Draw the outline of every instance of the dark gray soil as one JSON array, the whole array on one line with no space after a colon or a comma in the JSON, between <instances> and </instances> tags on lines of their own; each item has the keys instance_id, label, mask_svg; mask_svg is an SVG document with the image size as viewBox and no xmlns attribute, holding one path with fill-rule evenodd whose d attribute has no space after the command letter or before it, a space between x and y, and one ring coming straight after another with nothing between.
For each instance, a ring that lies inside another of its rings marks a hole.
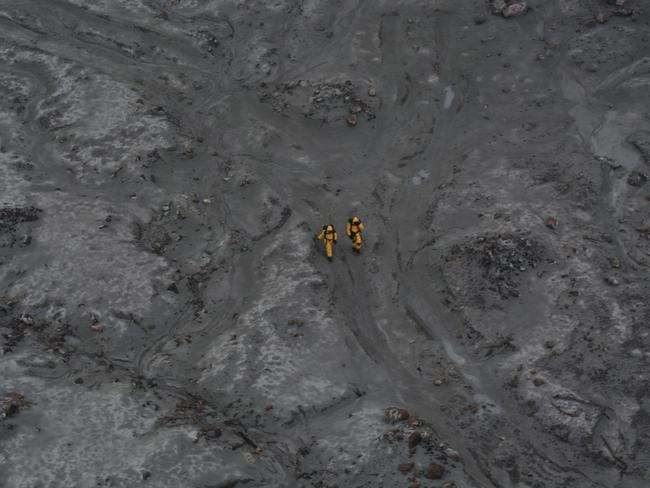
<instances>
[{"instance_id":1,"label":"dark gray soil","mask_svg":"<svg viewBox=\"0 0 650 488\"><path fill-rule=\"evenodd\" d=\"M232 487L641 488L650 486L650 184L650 5L641 0L488 1L484 0L96 0L1 0L0 9L0 486L9 488L82 487ZM354 213L366 222L365 249L358 257L343 234L346 219ZM337 226L340 238L331 264L313 236L329 221Z\"/></svg>"}]
</instances>

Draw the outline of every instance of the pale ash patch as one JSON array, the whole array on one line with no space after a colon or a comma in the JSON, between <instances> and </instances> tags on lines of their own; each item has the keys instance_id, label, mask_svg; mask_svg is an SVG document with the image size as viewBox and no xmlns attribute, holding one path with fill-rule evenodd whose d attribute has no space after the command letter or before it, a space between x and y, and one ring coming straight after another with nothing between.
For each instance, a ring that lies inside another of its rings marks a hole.
<instances>
[{"instance_id":1,"label":"pale ash patch","mask_svg":"<svg viewBox=\"0 0 650 488\"><path fill-rule=\"evenodd\" d=\"M129 215L128 211L115 208L100 201L81 202L63 195L52 198L42 194L36 196L36 205L46 210L33 234L35 245L39 245L42 264L34 268L32 272L19 280L10 288L10 295L21 299L26 306L49 306L55 301L70 307L83 303L91 309L104 310L119 310L139 316L148 314L156 282L164 279L170 271L165 259L139 249L134 242L128 220L114 219L107 228L99 229L100 224L104 223L107 215Z\"/></svg>"},{"instance_id":2,"label":"pale ash patch","mask_svg":"<svg viewBox=\"0 0 650 488\"><path fill-rule=\"evenodd\" d=\"M343 397L349 389L344 372L339 369L338 361L346 361L348 355L340 353L347 348L337 333L337 327L329 312L314 305L306 305L305 294L300 290L322 281L309 262L310 243L301 230L293 230L272 243L266 253L267 257L274 253L283 257L267 266L258 298L238 320L237 340L231 341L221 336L218 344L209 350L203 362L205 369L200 381L207 384L217 380L218 385L230 391L250 389L278 409L293 409L298 404L306 407L329 404L333 399ZM286 321L295 315L309 317L308 323L303 326L310 338L310 342L294 340L281 333ZM273 317L285 316L280 325ZM228 378L226 384L218 383L218 378ZM293 243L290 247L286 245L287 241Z\"/></svg>"},{"instance_id":3,"label":"pale ash patch","mask_svg":"<svg viewBox=\"0 0 650 488\"><path fill-rule=\"evenodd\" d=\"M172 125L161 115L154 115L150 113L151 108L144 106L138 93L124 85L102 75L92 75L88 81L74 83L70 90L60 96L57 107L65 107L65 118L61 123L66 126L66 131L73 134L73 143L82 149L75 153L64 153L60 155L64 162L75 169L77 176L83 179L93 178L93 173L112 173L119 169L134 172L140 170L141 166L137 161L156 149L172 147L174 137ZM59 148L54 145L53 150L58 152Z\"/></svg>"},{"instance_id":4,"label":"pale ash patch","mask_svg":"<svg viewBox=\"0 0 650 488\"><path fill-rule=\"evenodd\" d=\"M174 128L163 114L152 112L152 107L145 105L140 94L126 85L103 74L45 53L23 50L17 53L8 48L0 48L0 60L10 63L34 63L46 68L52 80L56 80L56 90L38 102L36 118L58 138L63 137L70 139L68 143L53 142L46 145L52 161L65 164L74 170L76 176L83 180L100 182L117 170L139 174L141 169L140 159L156 149L169 148L175 144Z\"/></svg>"},{"instance_id":5,"label":"pale ash patch","mask_svg":"<svg viewBox=\"0 0 650 488\"><path fill-rule=\"evenodd\" d=\"M364 464L378 454L373 449L384 449L380 442L381 435L386 431L387 427L383 419L383 410L375 407L366 407L358 410L349 415L339 416L328 420L326 431L322 433L315 448L319 451L322 458L327 459L327 470L333 474L337 474L342 464L349 465L354 461L355 471L360 472L364 471ZM340 446L345 446L344 450Z\"/></svg>"},{"instance_id":6,"label":"pale ash patch","mask_svg":"<svg viewBox=\"0 0 650 488\"><path fill-rule=\"evenodd\" d=\"M35 486L95 486L98 479L112 478L111 486L120 487L138 486L142 480L142 472L163 465L167 471L164 480L158 479L160 486L183 486L187 479L198 476L218 476L222 479L241 477L241 462L238 455L228 447L213 446L208 450L196 442L196 429L186 426L155 429L156 421L163 412L157 412L143 405L143 399L133 395L130 384L110 384L94 389L83 389L71 392L69 387L52 386L49 380L40 380L24 391L32 404L22 415L34 415L39 429L22 429L3 444L3 453L6 463L3 467L3 480L7 486L18 488L31 488ZM13 453L21 453L28 449L31 456L19 456Z\"/></svg>"},{"instance_id":7,"label":"pale ash patch","mask_svg":"<svg viewBox=\"0 0 650 488\"><path fill-rule=\"evenodd\" d=\"M0 153L0 206L23 206L28 205L27 189L29 185L22 174L14 168L16 164L25 163L25 160L13 153L8 152L6 153Z\"/></svg>"}]
</instances>

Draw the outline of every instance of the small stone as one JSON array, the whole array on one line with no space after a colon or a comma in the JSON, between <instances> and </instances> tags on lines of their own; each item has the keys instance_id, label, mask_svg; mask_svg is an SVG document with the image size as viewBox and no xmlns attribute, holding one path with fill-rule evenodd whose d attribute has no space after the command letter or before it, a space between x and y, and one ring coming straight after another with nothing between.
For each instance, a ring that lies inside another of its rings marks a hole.
<instances>
[{"instance_id":1,"label":"small stone","mask_svg":"<svg viewBox=\"0 0 650 488\"><path fill-rule=\"evenodd\" d=\"M555 342L552 340L547 340L544 344L544 346L548 349L553 349L555 345Z\"/></svg>"},{"instance_id":2,"label":"small stone","mask_svg":"<svg viewBox=\"0 0 650 488\"><path fill-rule=\"evenodd\" d=\"M0 399L0 419L11 417L18 414L21 408L27 405L27 402L22 394L16 393L11 393Z\"/></svg>"},{"instance_id":3,"label":"small stone","mask_svg":"<svg viewBox=\"0 0 650 488\"><path fill-rule=\"evenodd\" d=\"M456 486L454 481L447 481L449 482L445 482L441 487L442 488L455 488Z\"/></svg>"},{"instance_id":4,"label":"small stone","mask_svg":"<svg viewBox=\"0 0 650 488\"><path fill-rule=\"evenodd\" d=\"M151 477L151 473L148 471L144 471L142 474L142 479L145 480L149 479Z\"/></svg>"},{"instance_id":5,"label":"small stone","mask_svg":"<svg viewBox=\"0 0 650 488\"><path fill-rule=\"evenodd\" d=\"M84 383L84 382L83 378L79 377L77 377L74 381L75 384L79 384L79 385Z\"/></svg>"},{"instance_id":6,"label":"small stone","mask_svg":"<svg viewBox=\"0 0 650 488\"><path fill-rule=\"evenodd\" d=\"M408 463L403 463L398 465L398 469L399 471L404 473L408 472L412 470L414 466L414 463L412 462Z\"/></svg>"},{"instance_id":7,"label":"small stone","mask_svg":"<svg viewBox=\"0 0 650 488\"><path fill-rule=\"evenodd\" d=\"M434 385L436 386L440 386L445 382L441 379L435 379L433 382Z\"/></svg>"},{"instance_id":8,"label":"small stone","mask_svg":"<svg viewBox=\"0 0 650 488\"><path fill-rule=\"evenodd\" d=\"M19 320L21 323L27 326L29 326L33 325L34 321L32 317L28 314L23 313L23 314L20 315Z\"/></svg>"},{"instance_id":9,"label":"small stone","mask_svg":"<svg viewBox=\"0 0 650 488\"><path fill-rule=\"evenodd\" d=\"M445 468L443 465L436 463L430 463L424 472L424 476L429 479L439 479L443 477L445 472Z\"/></svg>"},{"instance_id":10,"label":"small stone","mask_svg":"<svg viewBox=\"0 0 650 488\"><path fill-rule=\"evenodd\" d=\"M202 431L202 432L205 437L209 439L215 439L221 436L223 434L222 433L221 429L217 428L208 428Z\"/></svg>"},{"instance_id":11,"label":"small stone","mask_svg":"<svg viewBox=\"0 0 650 488\"><path fill-rule=\"evenodd\" d=\"M526 2L515 2L508 5L503 9L502 14L503 18L509 18L513 17L520 16L526 13L528 9Z\"/></svg>"},{"instance_id":12,"label":"small stone","mask_svg":"<svg viewBox=\"0 0 650 488\"><path fill-rule=\"evenodd\" d=\"M394 422L399 421L404 421L409 419L410 415L406 409L397 407L390 407L385 410L385 418L390 421Z\"/></svg>"},{"instance_id":13,"label":"small stone","mask_svg":"<svg viewBox=\"0 0 650 488\"><path fill-rule=\"evenodd\" d=\"M265 411L269 411L273 409L273 405L268 405L265 407Z\"/></svg>"},{"instance_id":14,"label":"small stone","mask_svg":"<svg viewBox=\"0 0 650 488\"><path fill-rule=\"evenodd\" d=\"M455 450L449 447L446 447L443 452L444 452L445 456L453 461L459 462L461 458L460 459L460 454Z\"/></svg>"},{"instance_id":15,"label":"small stone","mask_svg":"<svg viewBox=\"0 0 650 488\"><path fill-rule=\"evenodd\" d=\"M491 0L491 10L493 14L498 15L496 14L501 14L506 7L506 3L505 0Z\"/></svg>"},{"instance_id":16,"label":"small stone","mask_svg":"<svg viewBox=\"0 0 650 488\"><path fill-rule=\"evenodd\" d=\"M349 126L355 126L357 125L358 119L356 115L354 114L350 114L350 115L346 117L346 121Z\"/></svg>"},{"instance_id":17,"label":"small stone","mask_svg":"<svg viewBox=\"0 0 650 488\"><path fill-rule=\"evenodd\" d=\"M190 145L184 145L183 148L183 155L186 157L190 158L190 159L194 157L195 151L194 153L194 148Z\"/></svg>"},{"instance_id":18,"label":"small stone","mask_svg":"<svg viewBox=\"0 0 650 488\"><path fill-rule=\"evenodd\" d=\"M548 217L545 222L545 226L552 230L556 230L558 225L558 221L557 218L553 217Z\"/></svg>"},{"instance_id":19,"label":"small stone","mask_svg":"<svg viewBox=\"0 0 650 488\"><path fill-rule=\"evenodd\" d=\"M538 377L533 380L534 385L538 387L543 385L547 382L543 379Z\"/></svg>"},{"instance_id":20,"label":"small stone","mask_svg":"<svg viewBox=\"0 0 650 488\"><path fill-rule=\"evenodd\" d=\"M604 281L611 286L617 286L621 283L620 282L616 277L610 276L608 276L604 278Z\"/></svg>"},{"instance_id":21,"label":"small stone","mask_svg":"<svg viewBox=\"0 0 650 488\"><path fill-rule=\"evenodd\" d=\"M409 437L408 442L409 448L414 448L421 443L422 439L422 435L418 431L414 431Z\"/></svg>"},{"instance_id":22,"label":"small stone","mask_svg":"<svg viewBox=\"0 0 650 488\"><path fill-rule=\"evenodd\" d=\"M368 90L368 95L372 97L375 97L377 93L375 88L372 85Z\"/></svg>"},{"instance_id":23,"label":"small stone","mask_svg":"<svg viewBox=\"0 0 650 488\"><path fill-rule=\"evenodd\" d=\"M637 171L633 171L628 175L627 183L632 186L639 187L644 186L648 178L646 174Z\"/></svg>"},{"instance_id":24,"label":"small stone","mask_svg":"<svg viewBox=\"0 0 650 488\"><path fill-rule=\"evenodd\" d=\"M90 329L94 332L103 332L105 328L103 325L99 324L94 324L90 326Z\"/></svg>"}]
</instances>

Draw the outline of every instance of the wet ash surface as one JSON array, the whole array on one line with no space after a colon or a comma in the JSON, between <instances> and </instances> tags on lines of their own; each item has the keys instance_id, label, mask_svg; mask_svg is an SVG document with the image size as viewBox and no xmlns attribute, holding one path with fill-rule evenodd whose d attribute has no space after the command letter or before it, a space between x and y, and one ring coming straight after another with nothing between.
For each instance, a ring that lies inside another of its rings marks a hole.
<instances>
[{"instance_id":1,"label":"wet ash surface","mask_svg":"<svg viewBox=\"0 0 650 488\"><path fill-rule=\"evenodd\" d=\"M0 4L0 436L0 485L15 488L78 486L234 487L641 488L650 484L649 296L650 236L649 148L650 144L650 8L639 0L497 1L328 1L6 0ZM341 238L330 264L312 238L326 221L334 223L342 238L346 219L355 213L363 219L365 248L358 257Z\"/></svg>"}]
</instances>

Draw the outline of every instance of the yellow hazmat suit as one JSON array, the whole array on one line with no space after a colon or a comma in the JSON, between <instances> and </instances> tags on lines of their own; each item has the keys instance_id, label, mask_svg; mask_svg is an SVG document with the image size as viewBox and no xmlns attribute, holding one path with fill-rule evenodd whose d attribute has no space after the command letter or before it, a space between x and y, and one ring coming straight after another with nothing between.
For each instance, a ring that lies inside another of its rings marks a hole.
<instances>
[{"instance_id":1,"label":"yellow hazmat suit","mask_svg":"<svg viewBox=\"0 0 650 488\"><path fill-rule=\"evenodd\" d=\"M333 256L333 249L338 240L337 233L332 225L324 225L322 231L318 236L318 239L324 241L325 251L328 259L331 261Z\"/></svg>"},{"instance_id":2,"label":"yellow hazmat suit","mask_svg":"<svg viewBox=\"0 0 650 488\"><path fill-rule=\"evenodd\" d=\"M348 220L346 227L346 231L348 236L352 241L352 245L353 249L356 253L360 253L362 245L361 231L364 229L364 225L358 217L353 217Z\"/></svg>"}]
</instances>

